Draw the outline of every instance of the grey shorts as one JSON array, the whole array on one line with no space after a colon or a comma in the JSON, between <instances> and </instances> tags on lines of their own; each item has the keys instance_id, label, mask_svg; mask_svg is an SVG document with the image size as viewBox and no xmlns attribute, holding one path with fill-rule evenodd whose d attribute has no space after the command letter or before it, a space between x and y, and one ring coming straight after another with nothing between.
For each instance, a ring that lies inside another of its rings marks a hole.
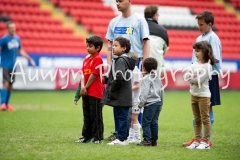
<instances>
[{"instance_id":1,"label":"grey shorts","mask_svg":"<svg viewBox=\"0 0 240 160\"><path fill-rule=\"evenodd\" d=\"M15 80L15 75L11 73L15 73L13 72L15 71L3 68L2 69L3 79L3 83L6 82L8 82L12 84Z\"/></svg>"}]
</instances>

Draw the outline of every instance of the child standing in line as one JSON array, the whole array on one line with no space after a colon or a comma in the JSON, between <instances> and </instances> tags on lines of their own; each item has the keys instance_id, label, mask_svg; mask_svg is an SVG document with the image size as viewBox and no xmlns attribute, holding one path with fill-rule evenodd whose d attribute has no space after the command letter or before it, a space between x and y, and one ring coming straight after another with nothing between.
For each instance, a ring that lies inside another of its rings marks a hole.
<instances>
[{"instance_id":1,"label":"child standing in line","mask_svg":"<svg viewBox=\"0 0 240 160\"><path fill-rule=\"evenodd\" d=\"M211 45L213 52L214 57L216 62L213 66L213 70L211 79L209 82L209 87L211 94L210 103L211 101L209 113L211 125L210 132L210 138L209 145L212 146L212 140L211 142L213 123L214 125L214 117L213 106L219 105L221 104L219 83L218 74L221 74L222 56L222 47L220 39L212 29L212 28L214 24L214 16L211 12L207 11L204 11L198 15L196 17L198 25L199 30L201 33L201 35L197 37L196 42L203 41L208 41ZM196 62L198 61L195 55L195 50L193 50L192 57L192 63ZM194 138L189 141L183 143L183 146L189 146L195 140ZM193 119L193 127L195 126L195 122ZM195 133L195 129L194 127L194 131Z\"/></svg>"},{"instance_id":2,"label":"child standing in line","mask_svg":"<svg viewBox=\"0 0 240 160\"><path fill-rule=\"evenodd\" d=\"M193 115L194 115L195 125L195 138L194 142L190 145L185 148L192 149L210 149L209 143L210 137L210 126L211 126L209 117L210 101L211 93L209 89L209 82L208 82L211 78L212 71L212 67L215 63L215 60L213 55L213 51L210 43L206 41L202 41L194 44L193 47L196 51L195 55L198 60L198 62L193 63L191 67L191 71L186 73L184 78L187 79L190 83L191 102ZM201 138L202 122L204 126L204 136L201 140Z\"/></svg>"},{"instance_id":3,"label":"child standing in line","mask_svg":"<svg viewBox=\"0 0 240 160\"><path fill-rule=\"evenodd\" d=\"M131 82L132 80L132 106L131 108L132 112L131 116L130 125L129 136L127 140L130 143L139 143L141 142L140 131L141 126L138 120L139 115L141 111L140 107L139 109L138 107L140 91L140 79L142 78L142 74L140 70L139 70L137 66L136 65L133 71L133 76ZM128 56L136 60L136 64L138 60L138 58L137 54L133 53L134 52L130 52L129 51Z\"/></svg>"},{"instance_id":4,"label":"child standing in line","mask_svg":"<svg viewBox=\"0 0 240 160\"><path fill-rule=\"evenodd\" d=\"M80 143L93 143L97 144L102 143L103 137L103 126L102 111L102 107L101 100L103 96L104 86L104 81L101 76L100 78L101 69L103 72L103 61L99 53L100 52L102 48L103 42L101 38L97 36L93 36L91 37L86 39L88 56L84 59L82 68L83 74L83 78L81 81L81 88L80 95L82 98L82 106L83 110L84 124L82 130L82 136L84 136L75 142ZM75 100L74 103L77 104L77 100Z\"/></svg>"},{"instance_id":5,"label":"child standing in line","mask_svg":"<svg viewBox=\"0 0 240 160\"><path fill-rule=\"evenodd\" d=\"M130 50L131 46L130 42L127 38L119 37L114 40L113 47L113 54L117 56L113 61L111 68L111 72L109 73L109 77L107 85L102 102L104 104L111 106L113 106L116 111L116 115L119 121L119 127L117 139L116 139L111 142L107 144L109 145L122 145L124 146L129 144L127 140L128 135L129 125L128 113L129 109L132 105L132 92L131 73L135 67L136 61L135 59L129 57L127 54Z\"/></svg>"},{"instance_id":6,"label":"child standing in line","mask_svg":"<svg viewBox=\"0 0 240 160\"><path fill-rule=\"evenodd\" d=\"M155 58L149 57L150 58L146 58L143 62L143 73L144 77L141 81L141 85L140 86L141 90L139 100L140 98L139 108L145 107L144 108L142 121L143 137L143 141L136 145L145 146L157 146L158 134L158 120L160 113L162 109L161 96L161 85L162 87L161 81L157 73L158 62Z\"/></svg>"}]
</instances>

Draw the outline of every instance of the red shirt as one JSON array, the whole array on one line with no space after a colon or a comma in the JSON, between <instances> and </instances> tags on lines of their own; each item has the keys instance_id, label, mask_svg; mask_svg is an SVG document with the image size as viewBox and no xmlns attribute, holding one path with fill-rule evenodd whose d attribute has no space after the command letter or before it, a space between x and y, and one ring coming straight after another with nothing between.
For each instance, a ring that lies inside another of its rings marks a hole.
<instances>
[{"instance_id":1,"label":"red shirt","mask_svg":"<svg viewBox=\"0 0 240 160\"><path fill-rule=\"evenodd\" d=\"M104 73L103 66L103 61L99 53L96 53L93 57L91 56L86 57L83 62L83 66L82 69L84 77L84 84L86 85L87 82L91 74L95 74L96 75L96 79L94 81L87 90L88 94L88 96L96 97L97 98L102 99L104 90L104 78L100 76L101 71L99 70L102 70L102 74Z\"/></svg>"}]
</instances>

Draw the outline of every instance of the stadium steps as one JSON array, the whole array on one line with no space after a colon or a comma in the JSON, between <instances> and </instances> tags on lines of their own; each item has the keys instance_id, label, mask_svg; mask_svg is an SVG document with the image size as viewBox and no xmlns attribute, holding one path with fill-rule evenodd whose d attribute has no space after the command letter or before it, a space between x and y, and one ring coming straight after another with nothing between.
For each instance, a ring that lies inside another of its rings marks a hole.
<instances>
[{"instance_id":1,"label":"stadium steps","mask_svg":"<svg viewBox=\"0 0 240 160\"><path fill-rule=\"evenodd\" d=\"M237 9L236 11L236 7L235 9L234 7L231 3L227 2L224 3L226 11L229 12L235 13L238 20L240 20L240 13Z\"/></svg>"},{"instance_id":2,"label":"stadium steps","mask_svg":"<svg viewBox=\"0 0 240 160\"><path fill-rule=\"evenodd\" d=\"M49 1L43 0L38 0L40 5L40 8L43 10L48 10L50 12L53 19L57 19L62 21L63 27L68 28L74 29L72 30L74 31L73 33L75 36L85 38L90 36L90 34L86 31L85 31L83 27L79 26L69 17L68 17L60 10L54 7Z\"/></svg>"},{"instance_id":3,"label":"stadium steps","mask_svg":"<svg viewBox=\"0 0 240 160\"><path fill-rule=\"evenodd\" d=\"M48 0L36 0L39 2L40 6L41 9L50 11L51 14L53 18L61 20L64 27L71 28L72 28L74 32L73 32L75 36L79 37L83 37L81 38L85 39L89 37L94 35L93 34L87 31L84 26L78 24L72 17L67 15L63 12L61 8L56 8L52 2ZM104 44L101 52L105 53L107 52L107 48L106 44Z\"/></svg>"},{"instance_id":4,"label":"stadium steps","mask_svg":"<svg viewBox=\"0 0 240 160\"><path fill-rule=\"evenodd\" d=\"M240 20L240 12L235 9L233 5L229 2L228 2L225 0L214 0L215 4L218 5L224 5L225 7L226 12L233 13L235 13L238 20Z\"/></svg>"}]
</instances>

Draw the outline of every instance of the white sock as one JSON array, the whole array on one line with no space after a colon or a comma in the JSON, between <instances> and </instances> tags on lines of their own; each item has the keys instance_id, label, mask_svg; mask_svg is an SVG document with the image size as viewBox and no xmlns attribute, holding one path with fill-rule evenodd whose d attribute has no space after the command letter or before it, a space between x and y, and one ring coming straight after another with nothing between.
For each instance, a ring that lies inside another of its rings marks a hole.
<instances>
[{"instance_id":1,"label":"white sock","mask_svg":"<svg viewBox=\"0 0 240 160\"><path fill-rule=\"evenodd\" d=\"M134 129L130 128L129 133L128 139L131 138L129 139L134 139Z\"/></svg>"},{"instance_id":2,"label":"white sock","mask_svg":"<svg viewBox=\"0 0 240 160\"><path fill-rule=\"evenodd\" d=\"M135 135L135 139L137 140L141 140L140 129L141 127L139 123L137 124L133 124L133 127Z\"/></svg>"}]
</instances>

